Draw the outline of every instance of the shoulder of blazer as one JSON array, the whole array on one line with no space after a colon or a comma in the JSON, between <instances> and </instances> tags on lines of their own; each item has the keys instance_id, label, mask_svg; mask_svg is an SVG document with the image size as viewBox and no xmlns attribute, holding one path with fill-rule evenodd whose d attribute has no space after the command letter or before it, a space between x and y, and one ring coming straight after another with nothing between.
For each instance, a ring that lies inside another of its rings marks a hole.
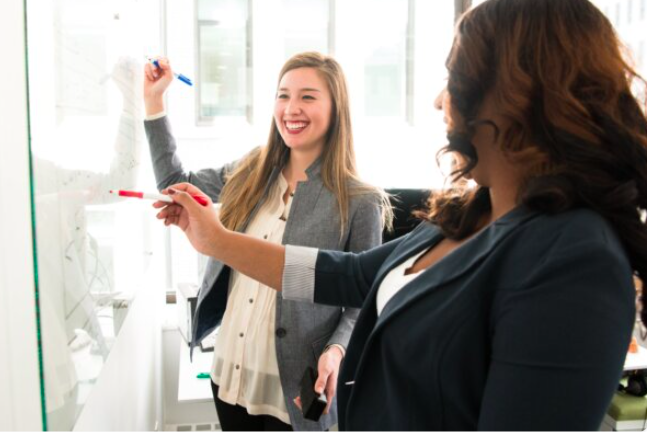
<instances>
[{"instance_id":1,"label":"shoulder of blazer","mask_svg":"<svg viewBox=\"0 0 647 432\"><path fill-rule=\"evenodd\" d=\"M371 206L379 207L381 204L381 200L380 195L376 192L368 191L365 193L355 194L349 196L349 210L353 212L359 209L364 208Z\"/></svg>"},{"instance_id":2,"label":"shoulder of blazer","mask_svg":"<svg viewBox=\"0 0 647 432\"><path fill-rule=\"evenodd\" d=\"M593 210L584 208L578 208L554 215L542 214L531 221L531 229L542 235L553 242L560 241L564 244L568 244L572 247L578 243L587 244L593 242L598 242L615 246L622 248L621 243L613 226L601 215Z\"/></svg>"},{"instance_id":3,"label":"shoulder of blazer","mask_svg":"<svg viewBox=\"0 0 647 432\"><path fill-rule=\"evenodd\" d=\"M417 249L420 245L433 242L438 236L442 236L440 229L435 225L427 221L424 221L419 224L410 232L404 236L404 238L392 240L393 241L401 240L397 247L394 250L393 254L397 255L399 251Z\"/></svg>"},{"instance_id":4,"label":"shoulder of blazer","mask_svg":"<svg viewBox=\"0 0 647 432\"><path fill-rule=\"evenodd\" d=\"M430 235L434 235L441 234L440 229L435 225L425 220L424 220L416 226L408 235L408 236L412 238L427 237Z\"/></svg>"}]
</instances>

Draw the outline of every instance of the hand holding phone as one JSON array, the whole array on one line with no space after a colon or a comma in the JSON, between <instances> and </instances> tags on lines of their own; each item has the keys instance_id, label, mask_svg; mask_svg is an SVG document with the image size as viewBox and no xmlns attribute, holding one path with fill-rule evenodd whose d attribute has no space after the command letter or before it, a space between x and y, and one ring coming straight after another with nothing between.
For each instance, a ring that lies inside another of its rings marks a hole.
<instances>
[{"instance_id":1,"label":"hand holding phone","mask_svg":"<svg viewBox=\"0 0 647 432\"><path fill-rule=\"evenodd\" d=\"M317 377L317 372L311 367L307 367L301 380L300 387L300 395L302 407L302 410L304 418L314 421L318 421L327 406L327 400L324 393L320 394L315 392L314 388Z\"/></svg>"}]
</instances>

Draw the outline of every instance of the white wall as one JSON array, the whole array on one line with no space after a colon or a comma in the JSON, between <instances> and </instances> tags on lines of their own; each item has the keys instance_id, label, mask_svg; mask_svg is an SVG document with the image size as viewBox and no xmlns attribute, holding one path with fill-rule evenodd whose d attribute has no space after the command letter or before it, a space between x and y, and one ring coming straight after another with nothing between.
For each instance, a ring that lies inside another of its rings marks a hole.
<instances>
[{"instance_id":1,"label":"white wall","mask_svg":"<svg viewBox=\"0 0 647 432\"><path fill-rule=\"evenodd\" d=\"M3 1L0 16L0 38L3 42L3 76L0 82L0 201L3 209L0 213L0 329L0 409L0 430L37 430L42 428L40 388L36 327L32 245L28 142L24 23L23 0Z\"/></svg>"}]
</instances>

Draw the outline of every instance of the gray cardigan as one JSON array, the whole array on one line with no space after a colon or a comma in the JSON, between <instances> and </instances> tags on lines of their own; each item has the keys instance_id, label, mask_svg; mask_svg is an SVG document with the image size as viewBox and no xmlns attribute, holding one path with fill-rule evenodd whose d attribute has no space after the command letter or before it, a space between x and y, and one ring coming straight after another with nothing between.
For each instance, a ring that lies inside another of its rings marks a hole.
<instances>
[{"instance_id":1,"label":"gray cardigan","mask_svg":"<svg viewBox=\"0 0 647 432\"><path fill-rule=\"evenodd\" d=\"M299 395L299 383L305 369L310 366L316 369L319 356L327 345L338 344L347 347L358 313L358 309L348 309L284 300L279 292L276 307L276 348L280 379L292 425L295 430L326 430L337 422L337 408L334 402L329 414L321 417L319 422L306 421L292 400ZM308 181L298 183L281 243L331 250L359 252L381 244L382 222L377 194L358 195L351 198L349 208L349 222L344 232L340 233L340 216L335 195L324 186L320 173L320 161L316 161L306 171ZM188 182L195 185L217 202L226 180L226 175L235 169L236 161L218 169L205 169L195 172L185 172L176 153L176 146L167 117L145 122L145 128L150 147L157 187L161 189L180 182ZM227 302L230 268L218 261L209 259L200 290L193 325L192 349L221 322ZM282 167L276 167L268 184L265 196L276 179ZM240 230L244 232L263 202L263 199Z\"/></svg>"}]
</instances>

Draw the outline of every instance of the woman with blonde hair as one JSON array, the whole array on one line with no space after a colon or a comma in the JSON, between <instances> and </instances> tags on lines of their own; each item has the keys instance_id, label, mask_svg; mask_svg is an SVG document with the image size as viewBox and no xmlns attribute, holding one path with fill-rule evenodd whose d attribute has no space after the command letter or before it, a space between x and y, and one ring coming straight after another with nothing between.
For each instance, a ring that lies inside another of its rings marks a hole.
<instances>
[{"instance_id":1,"label":"woman with blonde hair","mask_svg":"<svg viewBox=\"0 0 647 432\"><path fill-rule=\"evenodd\" d=\"M347 90L344 75L338 63L330 57L311 52L296 55L288 60L280 72L273 119L267 145L254 150L240 160L220 168L185 173L176 153L176 144L164 112L163 95L174 76L167 59L159 59L160 69L146 64L145 99L147 119L145 124L159 190L181 181L198 187L214 201L221 201L220 218L228 229L279 244L286 243L344 251L358 252L379 245L384 222L389 213L385 193L364 183L357 177ZM325 430L337 422L336 406L333 402L339 369L358 313L357 309L311 305L285 300L278 294L216 260L209 260L200 290L193 325L192 348L220 324L211 374L215 404L223 430ZM326 393L328 404L325 414L318 422L306 420L292 401L299 393L300 380L308 366L318 371L317 391Z\"/></svg>"},{"instance_id":2,"label":"woman with blonde hair","mask_svg":"<svg viewBox=\"0 0 647 432\"><path fill-rule=\"evenodd\" d=\"M588 0L488 0L467 12L460 20L448 62L447 96L441 103L448 117L448 151L460 154L455 180L471 178L477 185L439 193L431 199L422 224L406 236L361 254L271 244L225 230L212 210L199 206L186 194L200 192L185 183L167 189L176 204L155 203L166 224L178 224L197 249L280 291L285 299L362 308L339 377L340 430L598 430L618 384L635 320L634 273L644 280L647 273L647 121L644 101L632 95L632 84L646 84L623 58L619 41L608 19ZM647 309L642 308L642 321L647 322Z\"/></svg>"}]
</instances>

